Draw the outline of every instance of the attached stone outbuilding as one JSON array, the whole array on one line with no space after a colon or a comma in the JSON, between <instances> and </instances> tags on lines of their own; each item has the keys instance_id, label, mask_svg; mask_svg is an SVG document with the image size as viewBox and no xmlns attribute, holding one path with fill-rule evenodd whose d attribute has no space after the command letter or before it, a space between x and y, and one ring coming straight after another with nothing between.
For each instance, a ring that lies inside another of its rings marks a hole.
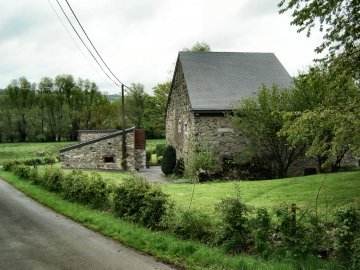
<instances>
[{"instance_id":1,"label":"attached stone outbuilding","mask_svg":"<svg viewBox=\"0 0 360 270\"><path fill-rule=\"evenodd\" d=\"M126 152L126 157L122 157L122 131L112 130L80 130L78 138L79 143L77 144L60 150L60 159L62 168L71 169L110 170L123 170L122 165L126 158L126 170L134 171L145 168L146 164L145 135L145 131L133 128L125 130Z\"/></svg>"}]
</instances>

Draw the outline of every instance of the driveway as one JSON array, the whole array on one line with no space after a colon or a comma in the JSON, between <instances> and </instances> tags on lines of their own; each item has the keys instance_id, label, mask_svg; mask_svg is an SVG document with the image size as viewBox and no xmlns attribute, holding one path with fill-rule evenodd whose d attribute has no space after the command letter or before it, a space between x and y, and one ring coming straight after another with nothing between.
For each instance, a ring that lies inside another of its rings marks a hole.
<instances>
[{"instance_id":1,"label":"driveway","mask_svg":"<svg viewBox=\"0 0 360 270\"><path fill-rule=\"evenodd\" d=\"M170 266L163 264L148 256L137 253L116 242L87 229L80 225L42 206L15 189L0 178L0 268L9 270L16 269L22 270L33 269L39 270L44 269L122 269L130 270L157 269L172 269Z\"/></svg>"},{"instance_id":2,"label":"driveway","mask_svg":"<svg viewBox=\"0 0 360 270\"><path fill-rule=\"evenodd\" d=\"M139 171L139 174L144 176L150 183L165 184L171 184L172 182L165 176L161 170L161 166L150 166L150 168L146 168Z\"/></svg>"}]
</instances>

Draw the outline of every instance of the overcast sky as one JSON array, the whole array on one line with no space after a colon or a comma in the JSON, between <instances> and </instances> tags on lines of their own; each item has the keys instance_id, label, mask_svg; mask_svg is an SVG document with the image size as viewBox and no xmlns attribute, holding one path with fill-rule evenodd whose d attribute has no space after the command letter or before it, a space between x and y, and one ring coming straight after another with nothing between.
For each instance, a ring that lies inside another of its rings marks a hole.
<instances>
[{"instance_id":1,"label":"overcast sky","mask_svg":"<svg viewBox=\"0 0 360 270\"><path fill-rule=\"evenodd\" d=\"M313 49L321 42L321 37L318 33L307 39L304 33L297 33L295 27L290 25L291 18L290 14L279 15L277 5L279 1L265 0L112 0L68 0L86 31L105 61L121 81L129 85L134 82L144 84L147 92L151 93L153 87L157 84L171 79L178 51L186 47L190 47L199 41L208 43L213 51L252 52L273 52L291 75L295 75L309 65L316 56ZM62 14L56 0L16 0L16 1L0 1L0 88L5 88L12 80L24 76L32 82L38 82L43 76L54 77L60 74L69 74L96 82L100 89L109 93L118 93L119 89L105 76L78 39ZM49 3L53 5L71 34L71 38ZM69 15L65 0L59 0ZM72 39L76 40L77 46Z\"/></svg>"}]
</instances>

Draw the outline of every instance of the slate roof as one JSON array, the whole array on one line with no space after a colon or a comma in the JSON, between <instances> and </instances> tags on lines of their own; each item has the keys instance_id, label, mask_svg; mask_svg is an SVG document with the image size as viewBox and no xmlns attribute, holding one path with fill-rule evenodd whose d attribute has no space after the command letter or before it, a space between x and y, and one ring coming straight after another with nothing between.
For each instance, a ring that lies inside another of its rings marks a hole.
<instances>
[{"instance_id":1,"label":"slate roof","mask_svg":"<svg viewBox=\"0 0 360 270\"><path fill-rule=\"evenodd\" d=\"M180 52L178 58L183 70L191 105L192 110L197 111L228 111L243 98L252 96L262 85L271 86L275 84L285 87L290 87L293 81L291 77L273 53L255 53L233 52Z\"/></svg>"}]
</instances>

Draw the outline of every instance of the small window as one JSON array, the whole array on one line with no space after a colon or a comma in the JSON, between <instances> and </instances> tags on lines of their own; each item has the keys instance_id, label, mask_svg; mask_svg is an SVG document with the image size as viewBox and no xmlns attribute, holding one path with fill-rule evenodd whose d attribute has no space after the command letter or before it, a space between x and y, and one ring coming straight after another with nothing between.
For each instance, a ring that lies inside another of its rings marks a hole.
<instances>
[{"instance_id":1,"label":"small window","mask_svg":"<svg viewBox=\"0 0 360 270\"><path fill-rule=\"evenodd\" d=\"M112 156L105 156L104 158L104 162L107 163L114 163L114 157Z\"/></svg>"}]
</instances>

